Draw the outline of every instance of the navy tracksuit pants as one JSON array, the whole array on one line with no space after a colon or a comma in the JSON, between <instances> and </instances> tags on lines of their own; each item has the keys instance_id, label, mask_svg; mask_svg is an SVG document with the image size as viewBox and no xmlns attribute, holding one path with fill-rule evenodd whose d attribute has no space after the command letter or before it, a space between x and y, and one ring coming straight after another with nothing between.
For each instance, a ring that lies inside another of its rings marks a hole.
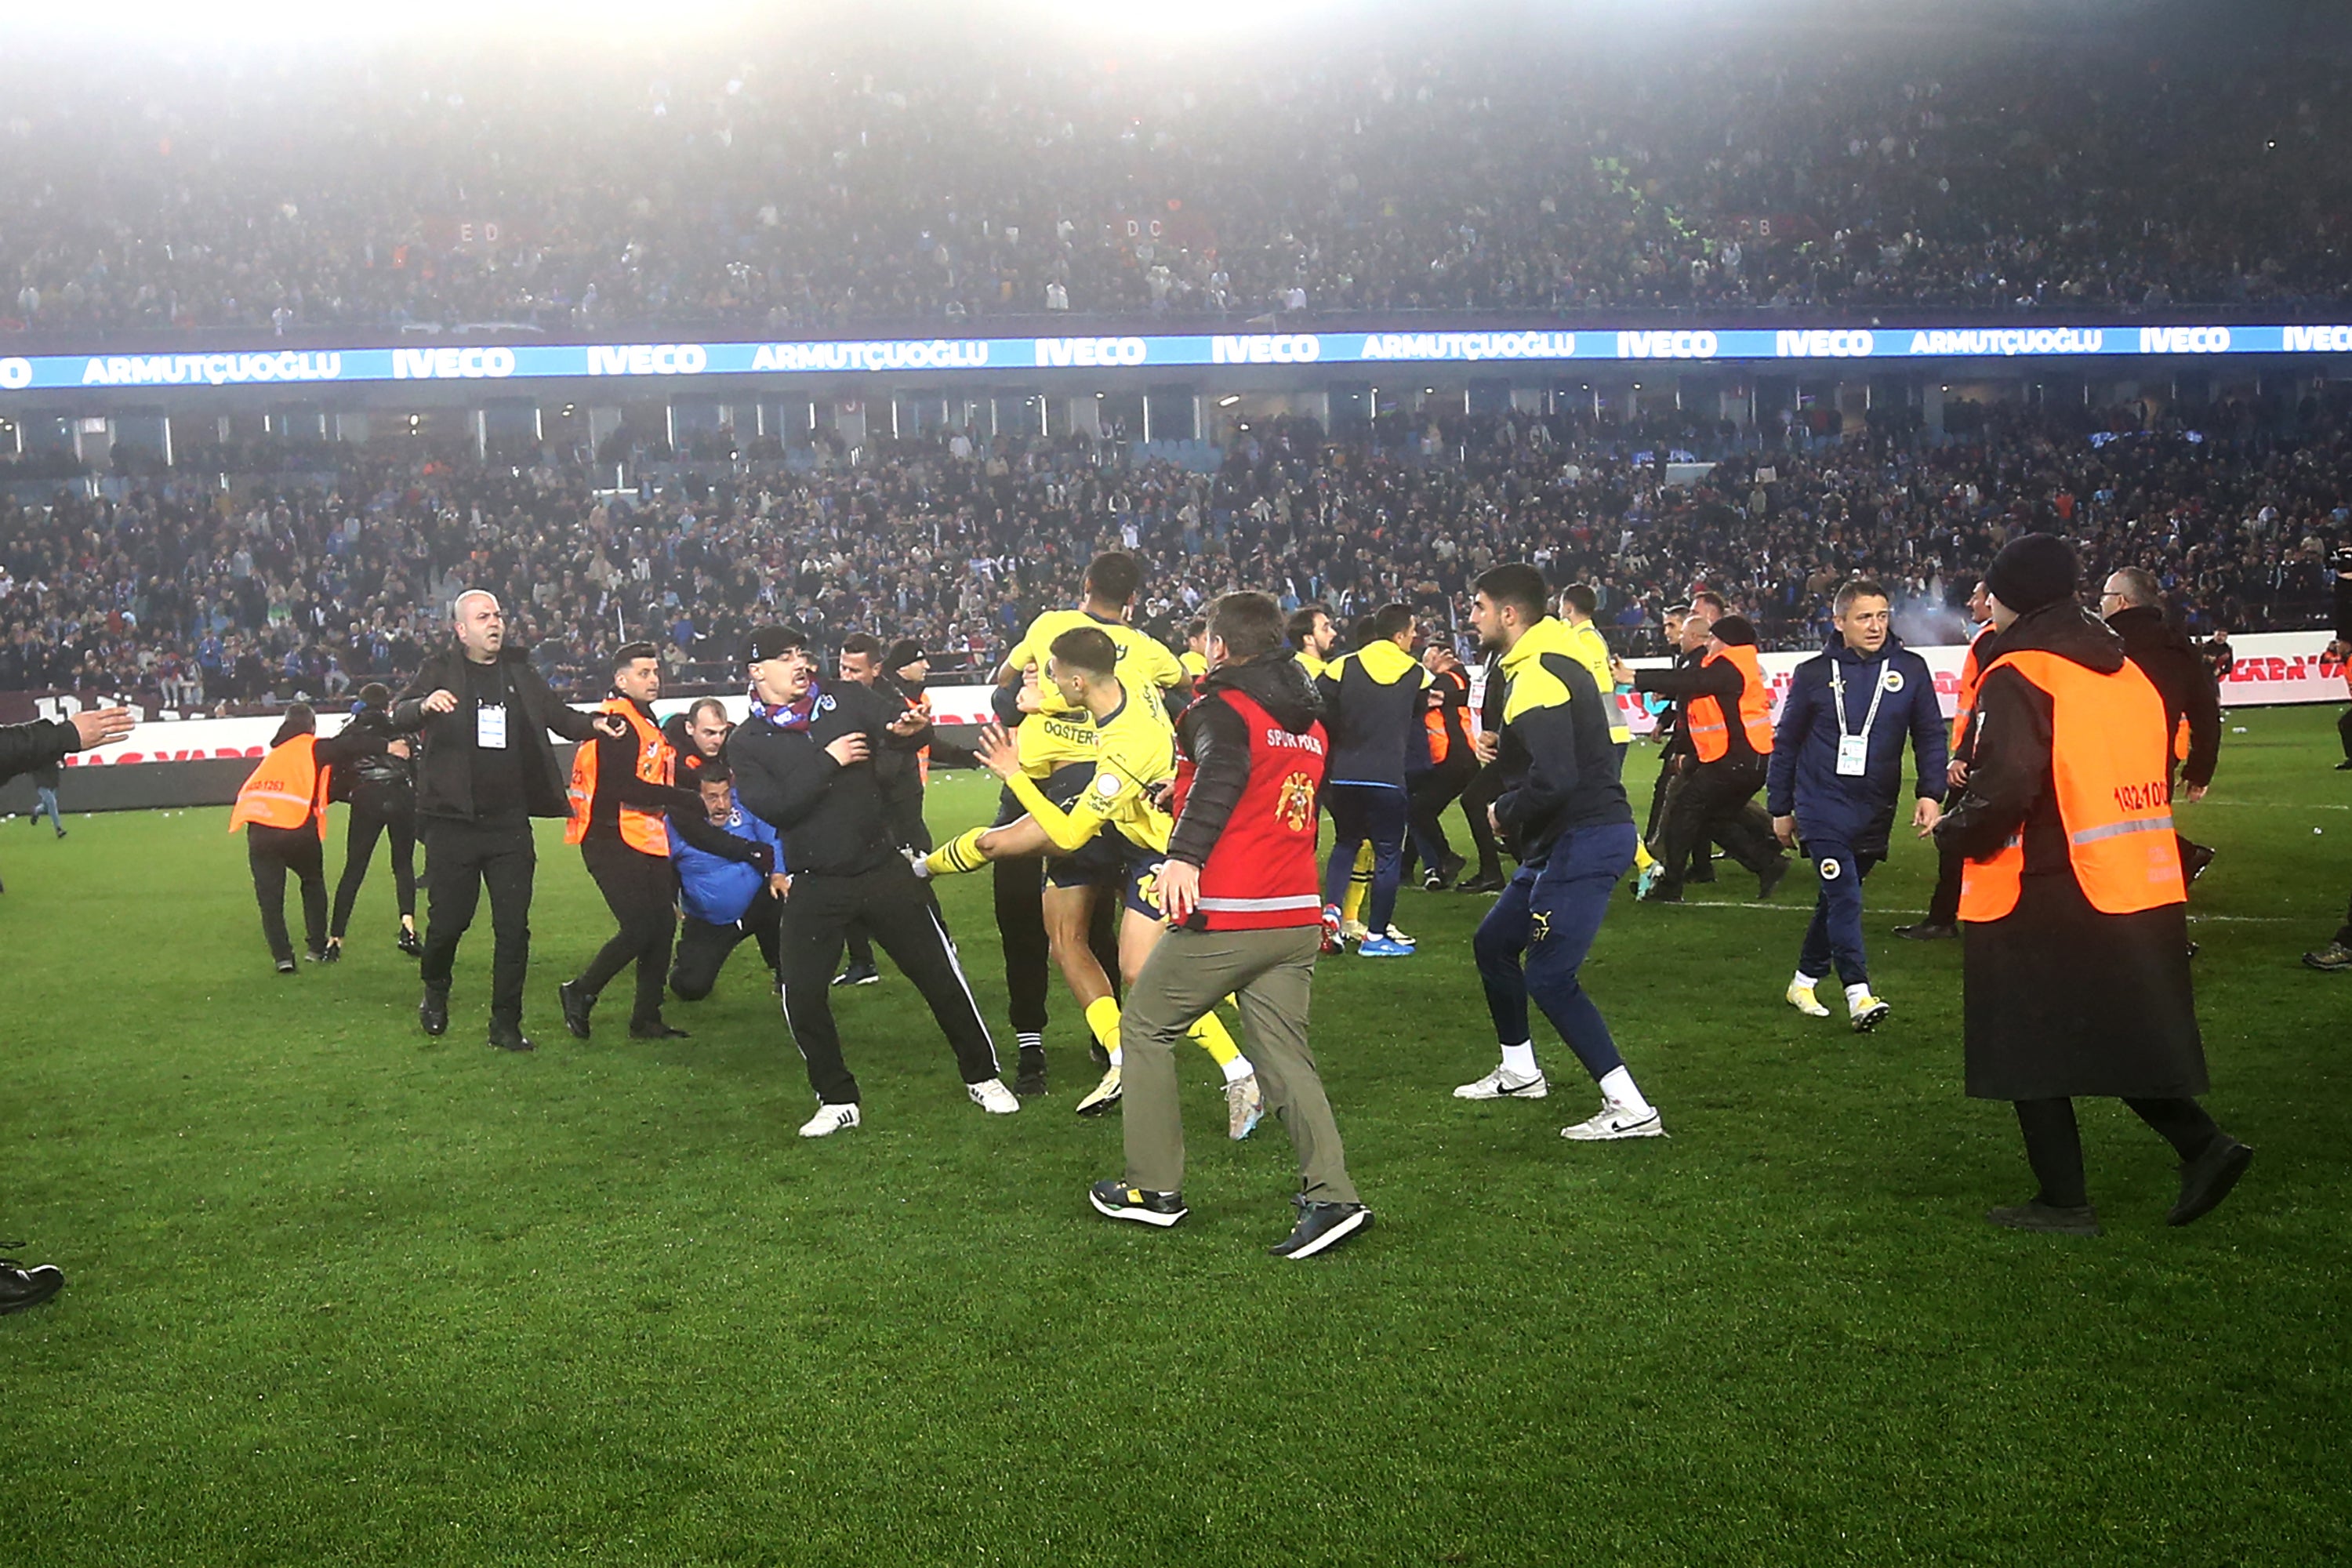
<instances>
[{"instance_id":1,"label":"navy tracksuit pants","mask_svg":"<svg viewBox=\"0 0 2352 1568\"><path fill-rule=\"evenodd\" d=\"M1638 836L1633 823L1571 830L1556 840L1541 863L1523 863L1474 935L1474 951L1499 1042L1513 1046L1530 1040L1528 1005L1530 996L1596 1081L1623 1064L1604 1020L1580 982L1580 970L1601 923L1611 894L1633 863Z\"/></svg>"},{"instance_id":2,"label":"navy tracksuit pants","mask_svg":"<svg viewBox=\"0 0 2352 1568\"><path fill-rule=\"evenodd\" d=\"M1862 923L1864 880L1883 857L1856 855L1849 845L1829 840L1807 840L1804 851L1815 865L1818 887L1816 905L1801 950L1798 969L1804 974L1819 978L1834 973L1841 985L1864 984L1867 977Z\"/></svg>"}]
</instances>

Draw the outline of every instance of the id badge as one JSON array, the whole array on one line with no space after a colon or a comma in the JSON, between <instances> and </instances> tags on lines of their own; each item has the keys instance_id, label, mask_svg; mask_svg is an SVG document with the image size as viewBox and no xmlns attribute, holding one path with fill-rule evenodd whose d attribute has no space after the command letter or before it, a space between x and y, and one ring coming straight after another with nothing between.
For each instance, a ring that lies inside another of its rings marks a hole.
<instances>
[{"instance_id":1,"label":"id badge","mask_svg":"<svg viewBox=\"0 0 2352 1568\"><path fill-rule=\"evenodd\" d=\"M1836 763L1836 773L1840 776L1861 776L1865 774L1867 759L1867 735L1841 735L1839 742Z\"/></svg>"},{"instance_id":2,"label":"id badge","mask_svg":"<svg viewBox=\"0 0 2352 1568\"><path fill-rule=\"evenodd\" d=\"M477 707L477 749L507 749L507 710L505 706L485 706Z\"/></svg>"}]
</instances>

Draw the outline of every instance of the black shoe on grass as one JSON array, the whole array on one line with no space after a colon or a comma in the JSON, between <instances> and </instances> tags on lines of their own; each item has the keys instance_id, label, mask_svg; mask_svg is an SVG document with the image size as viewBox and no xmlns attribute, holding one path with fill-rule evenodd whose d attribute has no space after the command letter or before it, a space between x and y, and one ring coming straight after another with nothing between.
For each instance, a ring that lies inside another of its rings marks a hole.
<instances>
[{"instance_id":1,"label":"black shoe on grass","mask_svg":"<svg viewBox=\"0 0 2352 1568\"><path fill-rule=\"evenodd\" d=\"M835 986L863 986L878 983L881 977L876 965L870 963L852 962L830 983Z\"/></svg>"},{"instance_id":2,"label":"black shoe on grass","mask_svg":"<svg viewBox=\"0 0 2352 1568\"><path fill-rule=\"evenodd\" d=\"M1047 1093L1047 1061L1043 1047L1022 1047L1019 1052L1016 1078L1013 1089L1016 1097L1024 1099L1041 1097Z\"/></svg>"},{"instance_id":3,"label":"black shoe on grass","mask_svg":"<svg viewBox=\"0 0 2352 1568\"><path fill-rule=\"evenodd\" d=\"M1156 1192L1133 1186L1119 1180L1106 1180L1092 1184L1087 1194L1090 1205L1106 1217L1129 1220L1164 1228L1177 1224L1189 1211L1179 1194Z\"/></svg>"},{"instance_id":4,"label":"black shoe on grass","mask_svg":"<svg viewBox=\"0 0 2352 1568\"><path fill-rule=\"evenodd\" d=\"M2182 1164L2180 1194L2168 1215L2167 1224L2174 1226L2186 1226L2220 1205L2250 1165L2254 1152L2252 1148L2223 1133L2201 1156Z\"/></svg>"},{"instance_id":5,"label":"black shoe on grass","mask_svg":"<svg viewBox=\"0 0 2352 1568\"><path fill-rule=\"evenodd\" d=\"M628 1028L629 1038L644 1040L688 1039L691 1037L689 1032L667 1025L666 1021L658 1018L648 1023L641 1024L633 1022Z\"/></svg>"},{"instance_id":6,"label":"black shoe on grass","mask_svg":"<svg viewBox=\"0 0 2352 1568\"><path fill-rule=\"evenodd\" d=\"M281 975L295 974L298 970L297 963L291 956L275 960L275 972Z\"/></svg>"},{"instance_id":7,"label":"black shoe on grass","mask_svg":"<svg viewBox=\"0 0 2352 1568\"><path fill-rule=\"evenodd\" d=\"M592 1029L591 1015L597 998L581 989L576 982L564 982L559 985L559 996L563 1022L567 1029L574 1037L583 1041L591 1038Z\"/></svg>"},{"instance_id":8,"label":"black shoe on grass","mask_svg":"<svg viewBox=\"0 0 2352 1568\"><path fill-rule=\"evenodd\" d=\"M2094 1207L2088 1205L2064 1207L2048 1205L2038 1197L2022 1205L1995 1208L1988 1212L1985 1219L1996 1226L2021 1231L2095 1237L2103 1234Z\"/></svg>"},{"instance_id":9,"label":"black shoe on grass","mask_svg":"<svg viewBox=\"0 0 2352 1568\"><path fill-rule=\"evenodd\" d=\"M1932 921L1923 921L1912 924L1893 927L1894 935L1904 940L1918 942L1958 939L1959 933L1957 925Z\"/></svg>"},{"instance_id":10,"label":"black shoe on grass","mask_svg":"<svg viewBox=\"0 0 2352 1568\"><path fill-rule=\"evenodd\" d=\"M1458 893L1474 894L1487 894L1501 893L1507 884L1505 878L1497 871L1482 871L1478 875L1455 884L1453 890Z\"/></svg>"},{"instance_id":11,"label":"black shoe on grass","mask_svg":"<svg viewBox=\"0 0 2352 1568\"><path fill-rule=\"evenodd\" d=\"M2320 950L2304 952L2301 961L2305 967L2323 972L2341 972L2352 969L2352 945L2332 941Z\"/></svg>"},{"instance_id":12,"label":"black shoe on grass","mask_svg":"<svg viewBox=\"0 0 2352 1568\"><path fill-rule=\"evenodd\" d=\"M436 1037L445 1035L448 1026L448 992L428 986L423 993L418 1008L420 1025L426 1035Z\"/></svg>"},{"instance_id":13,"label":"black shoe on grass","mask_svg":"<svg viewBox=\"0 0 2352 1568\"><path fill-rule=\"evenodd\" d=\"M1293 1200L1300 1213L1290 1236L1268 1249L1271 1255L1292 1259L1305 1258L1330 1249L1371 1226L1373 1216L1368 1207L1360 1203L1310 1202L1302 1198Z\"/></svg>"},{"instance_id":14,"label":"black shoe on grass","mask_svg":"<svg viewBox=\"0 0 2352 1568\"><path fill-rule=\"evenodd\" d=\"M0 1258L0 1315L25 1310L45 1302L56 1295L66 1282L64 1274L53 1266L40 1265L26 1268L13 1259Z\"/></svg>"},{"instance_id":15,"label":"black shoe on grass","mask_svg":"<svg viewBox=\"0 0 2352 1568\"><path fill-rule=\"evenodd\" d=\"M535 1043L523 1035L519 1022L503 1022L493 1018L488 1027L488 1043L492 1047L500 1050L513 1052L530 1052L535 1050Z\"/></svg>"}]
</instances>

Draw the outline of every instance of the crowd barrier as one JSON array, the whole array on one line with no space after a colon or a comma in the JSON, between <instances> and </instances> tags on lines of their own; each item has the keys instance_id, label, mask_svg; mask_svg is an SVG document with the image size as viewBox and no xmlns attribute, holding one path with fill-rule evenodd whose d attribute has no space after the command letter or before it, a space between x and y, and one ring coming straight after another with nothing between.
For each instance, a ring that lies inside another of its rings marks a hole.
<instances>
[{"instance_id":1,"label":"crowd barrier","mask_svg":"<svg viewBox=\"0 0 2352 1568\"><path fill-rule=\"evenodd\" d=\"M124 742L69 757L62 800L72 812L226 805L266 749L279 721L270 717L163 721L142 723ZM2221 686L2225 708L2345 701L2348 695L2344 664L2327 652L2332 641L2326 631L2245 635L2234 640L2236 666ZM945 741L964 745L991 716L991 686L957 685L930 688L934 719ZM1918 648L1933 675L1945 713L1954 711L1966 647L1954 645ZM1801 650L1763 653L1759 662L1772 688L1775 713L1795 667L1811 654ZM34 800L30 781L20 778L0 788L0 811L24 813ZM1638 698L1620 698L1637 733L1648 733L1655 723ZM691 700L677 698L656 705L664 717L689 707ZM723 700L731 717L740 720L748 704L741 696ZM342 721L339 715L321 714L321 729L330 733ZM1662 666L1663 659L1636 659L1636 668Z\"/></svg>"}]
</instances>

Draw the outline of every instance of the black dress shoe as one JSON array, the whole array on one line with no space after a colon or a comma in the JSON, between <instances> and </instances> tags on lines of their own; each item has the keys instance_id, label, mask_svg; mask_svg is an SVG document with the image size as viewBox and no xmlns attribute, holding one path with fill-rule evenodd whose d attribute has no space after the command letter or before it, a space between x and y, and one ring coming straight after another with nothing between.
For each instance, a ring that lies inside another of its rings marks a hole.
<instances>
[{"instance_id":1,"label":"black dress shoe","mask_svg":"<svg viewBox=\"0 0 2352 1568\"><path fill-rule=\"evenodd\" d=\"M2023 1205L2000 1207L1989 1211L1985 1219L1996 1226L2021 1231L2096 1237L2103 1235L2093 1205L2062 1206L2048 1205L2038 1197Z\"/></svg>"},{"instance_id":2,"label":"black dress shoe","mask_svg":"<svg viewBox=\"0 0 2352 1568\"><path fill-rule=\"evenodd\" d=\"M649 1024L632 1023L628 1030L629 1037L635 1039L684 1039L691 1037L689 1032L668 1026L665 1021L657 1019Z\"/></svg>"},{"instance_id":3,"label":"black dress shoe","mask_svg":"<svg viewBox=\"0 0 2352 1568\"><path fill-rule=\"evenodd\" d=\"M523 1035L519 1023L503 1023L493 1019L488 1029L488 1043L498 1049L515 1052L528 1052L535 1049L535 1044Z\"/></svg>"},{"instance_id":4,"label":"black dress shoe","mask_svg":"<svg viewBox=\"0 0 2352 1568\"><path fill-rule=\"evenodd\" d=\"M1048 1073L1046 1055L1043 1047L1025 1046L1020 1048L1016 1079L1013 1090L1018 1098L1034 1098L1047 1093Z\"/></svg>"},{"instance_id":5,"label":"black dress shoe","mask_svg":"<svg viewBox=\"0 0 2352 1568\"><path fill-rule=\"evenodd\" d=\"M299 966L291 956L275 960L276 973L282 975L296 973Z\"/></svg>"},{"instance_id":6,"label":"black dress shoe","mask_svg":"<svg viewBox=\"0 0 2352 1568\"><path fill-rule=\"evenodd\" d=\"M1476 876L1456 883L1453 890L1458 893L1474 894L1500 893L1507 884L1499 872L1482 872Z\"/></svg>"},{"instance_id":7,"label":"black dress shoe","mask_svg":"<svg viewBox=\"0 0 2352 1568\"><path fill-rule=\"evenodd\" d=\"M1893 927L1894 935L1902 939L1918 942L1957 939L1960 934L1956 925L1931 921Z\"/></svg>"},{"instance_id":8,"label":"black dress shoe","mask_svg":"<svg viewBox=\"0 0 2352 1568\"><path fill-rule=\"evenodd\" d=\"M1370 1227L1373 1215L1367 1206L1360 1203L1309 1202L1302 1198L1293 1200L1299 1214L1291 1234L1268 1249L1272 1256L1299 1260L1324 1252Z\"/></svg>"},{"instance_id":9,"label":"black dress shoe","mask_svg":"<svg viewBox=\"0 0 2352 1568\"><path fill-rule=\"evenodd\" d=\"M426 1035L436 1037L445 1035L448 1026L448 995L446 991L427 987L423 994L418 1009L420 1024Z\"/></svg>"},{"instance_id":10,"label":"black dress shoe","mask_svg":"<svg viewBox=\"0 0 2352 1568\"><path fill-rule=\"evenodd\" d=\"M2218 853L2213 847L2191 843L2184 847L2181 857L2185 881L2193 883L2200 879L2210 867Z\"/></svg>"},{"instance_id":11,"label":"black dress shoe","mask_svg":"<svg viewBox=\"0 0 2352 1568\"><path fill-rule=\"evenodd\" d=\"M2168 1226L2186 1226L2219 1205L2251 1164L2254 1151L2225 1133L2219 1135L2206 1152L2182 1165L2180 1195L2166 1218Z\"/></svg>"},{"instance_id":12,"label":"black dress shoe","mask_svg":"<svg viewBox=\"0 0 2352 1568\"><path fill-rule=\"evenodd\" d=\"M13 1259L0 1258L0 1316L41 1304L55 1296L66 1282L64 1275L53 1266L39 1265L26 1269Z\"/></svg>"},{"instance_id":13,"label":"black dress shoe","mask_svg":"<svg viewBox=\"0 0 2352 1568\"><path fill-rule=\"evenodd\" d=\"M563 1022L568 1031L578 1039L586 1040L591 1037L592 1029L591 1016L597 997L583 991L576 982L566 981L559 985L559 994Z\"/></svg>"}]
</instances>

